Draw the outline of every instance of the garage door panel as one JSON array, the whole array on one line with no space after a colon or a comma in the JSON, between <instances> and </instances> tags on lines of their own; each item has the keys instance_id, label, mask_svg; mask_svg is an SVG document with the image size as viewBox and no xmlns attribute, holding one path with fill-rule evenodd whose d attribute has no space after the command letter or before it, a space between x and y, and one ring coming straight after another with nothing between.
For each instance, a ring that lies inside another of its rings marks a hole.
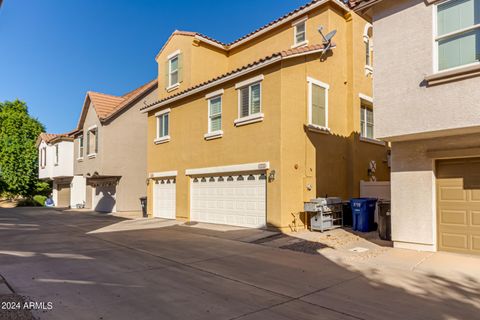
<instances>
[{"instance_id":1,"label":"garage door panel","mask_svg":"<svg viewBox=\"0 0 480 320\"><path fill-rule=\"evenodd\" d=\"M467 250L468 248L468 237L466 234L456 233L442 233L441 239L442 245L445 248L460 250Z\"/></svg>"},{"instance_id":2,"label":"garage door panel","mask_svg":"<svg viewBox=\"0 0 480 320\"><path fill-rule=\"evenodd\" d=\"M480 211L471 210L471 225L475 227L480 227Z\"/></svg>"},{"instance_id":3,"label":"garage door panel","mask_svg":"<svg viewBox=\"0 0 480 320\"><path fill-rule=\"evenodd\" d=\"M238 175L217 176L198 178L193 178L191 185L191 219L194 221L216 223L250 227L264 227L266 223L265 212L265 191L266 185L265 180L260 178L260 174L236 174Z\"/></svg>"},{"instance_id":4,"label":"garage door panel","mask_svg":"<svg viewBox=\"0 0 480 320\"><path fill-rule=\"evenodd\" d=\"M454 187L449 187L445 186L447 187L442 187L440 190L440 201L445 202L450 202L454 201L459 202L463 202L467 200L467 196L465 191L460 186Z\"/></svg>"},{"instance_id":5,"label":"garage door panel","mask_svg":"<svg viewBox=\"0 0 480 320\"><path fill-rule=\"evenodd\" d=\"M475 252L480 253L480 235L475 235L473 236L472 237L472 250L477 251Z\"/></svg>"},{"instance_id":6,"label":"garage door panel","mask_svg":"<svg viewBox=\"0 0 480 320\"><path fill-rule=\"evenodd\" d=\"M154 203L153 205L154 217L162 218L167 219L176 219L176 181L172 178L167 179L159 179L155 181L154 190Z\"/></svg>"},{"instance_id":7,"label":"garage door panel","mask_svg":"<svg viewBox=\"0 0 480 320\"><path fill-rule=\"evenodd\" d=\"M443 250L466 253L480 254L480 186L477 176L472 176L472 173L480 172L480 159L456 159L437 162L437 209L438 237L439 249Z\"/></svg>"},{"instance_id":8,"label":"garage door panel","mask_svg":"<svg viewBox=\"0 0 480 320\"><path fill-rule=\"evenodd\" d=\"M467 224L467 210L441 210L440 213L440 224L461 225L466 226Z\"/></svg>"}]
</instances>

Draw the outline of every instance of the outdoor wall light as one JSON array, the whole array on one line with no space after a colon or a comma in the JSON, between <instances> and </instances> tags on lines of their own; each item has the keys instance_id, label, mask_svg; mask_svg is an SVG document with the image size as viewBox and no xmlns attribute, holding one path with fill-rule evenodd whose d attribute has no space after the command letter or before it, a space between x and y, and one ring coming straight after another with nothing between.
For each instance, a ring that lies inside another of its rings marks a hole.
<instances>
[{"instance_id":1,"label":"outdoor wall light","mask_svg":"<svg viewBox=\"0 0 480 320\"><path fill-rule=\"evenodd\" d=\"M273 182L275 179L276 172L275 170L271 170L271 171L268 176L268 180L269 182Z\"/></svg>"}]
</instances>

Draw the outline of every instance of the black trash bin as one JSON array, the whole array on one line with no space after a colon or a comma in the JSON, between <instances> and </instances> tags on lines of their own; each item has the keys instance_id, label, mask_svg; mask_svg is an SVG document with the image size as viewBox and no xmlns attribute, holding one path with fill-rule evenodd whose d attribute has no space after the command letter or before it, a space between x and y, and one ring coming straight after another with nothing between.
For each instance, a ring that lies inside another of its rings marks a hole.
<instances>
[{"instance_id":1,"label":"black trash bin","mask_svg":"<svg viewBox=\"0 0 480 320\"><path fill-rule=\"evenodd\" d=\"M144 218L148 217L147 210L147 197L141 197L140 200L142 209L142 213Z\"/></svg>"},{"instance_id":2,"label":"black trash bin","mask_svg":"<svg viewBox=\"0 0 480 320\"><path fill-rule=\"evenodd\" d=\"M391 209L390 201L379 201L378 204L378 229L379 237L384 240L391 240L391 220L390 207Z\"/></svg>"},{"instance_id":3,"label":"black trash bin","mask_svg":"<svg viewBox=\"0 0 480 320\"><path fill-rule=\"evenodd\" d=\"M349 201L345 201L342 203L343 219L343 225L345 226L352 227L353 225L353 220L351 206Z\"/></svg>"}]
</instances>

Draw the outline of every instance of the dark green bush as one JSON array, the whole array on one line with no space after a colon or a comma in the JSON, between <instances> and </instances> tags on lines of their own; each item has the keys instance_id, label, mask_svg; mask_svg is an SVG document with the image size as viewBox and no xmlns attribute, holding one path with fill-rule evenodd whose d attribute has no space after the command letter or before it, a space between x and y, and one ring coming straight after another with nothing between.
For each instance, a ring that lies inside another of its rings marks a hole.
<instances>
[{"instance_id":1,"label":"dark green bush","mask_svg":"<svg viewBox=\"0 0 480 320\"><path fill-rule=\"evenodd\" d=\"M18 201L17 207L31 207L42 206L39 203L32 198L25 198Z\"/></svg>"}]
</instances>

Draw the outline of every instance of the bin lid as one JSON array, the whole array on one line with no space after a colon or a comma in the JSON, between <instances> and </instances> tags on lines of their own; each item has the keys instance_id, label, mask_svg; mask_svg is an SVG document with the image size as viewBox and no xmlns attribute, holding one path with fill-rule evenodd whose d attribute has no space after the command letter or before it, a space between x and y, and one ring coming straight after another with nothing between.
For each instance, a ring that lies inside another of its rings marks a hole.
<instances>
[{"instance_id":1,"label":"bin lid","mask_svg":"<svg viewBox=\"0 0 480 320\"><path fill-rule=\"evenodd\" d=\"M329 197L325 198L316 198L311 200L311 202L319 203L319 204L323 205L336 204L340 204L342 203L342 199L338 197Z\"/></svg>"}]
</instances>

